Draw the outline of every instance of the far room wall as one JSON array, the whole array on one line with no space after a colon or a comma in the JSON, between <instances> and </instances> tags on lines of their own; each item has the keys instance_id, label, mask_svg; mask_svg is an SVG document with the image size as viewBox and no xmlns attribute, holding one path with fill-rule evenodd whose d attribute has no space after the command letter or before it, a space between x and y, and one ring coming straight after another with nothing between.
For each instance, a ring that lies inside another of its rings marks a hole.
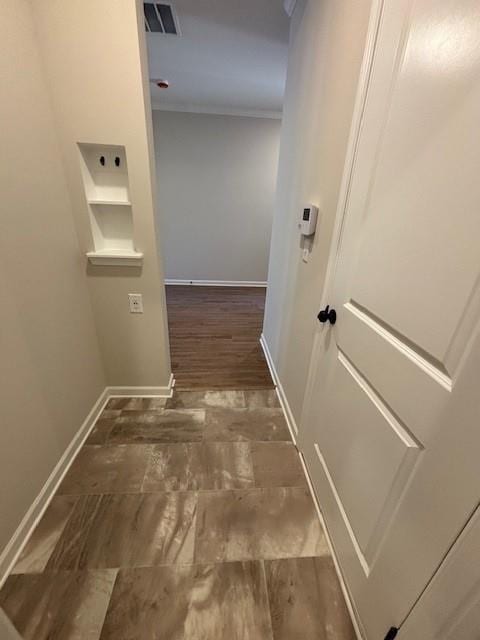
<instances>
[{"instance_id":1,"label":"far room wall","mask_svg":"<svg viewBox=\"0 0 480 640\"><path fill-rule=\"evenodd\" d=\"M268 260L277 170L281 120L269 118L172 112L153 110L153 119L159 201L159 225L167 279L263 282L267 280Z\"/></svg>"}]
</instances>

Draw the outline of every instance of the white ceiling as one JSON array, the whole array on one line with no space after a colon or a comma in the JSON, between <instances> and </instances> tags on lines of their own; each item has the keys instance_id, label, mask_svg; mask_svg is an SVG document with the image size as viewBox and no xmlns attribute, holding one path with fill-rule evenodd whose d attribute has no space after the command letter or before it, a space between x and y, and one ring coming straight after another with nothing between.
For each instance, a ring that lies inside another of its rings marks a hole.
<instances>
[{"instance_id":1,"label":"white ceiling","mask_svg":"<svg viewBox=\"0 0 480 640\"><path fill-rule=\"evenodd\" d=\"M173 6L177 14L182 36L147 34L151 78L167 79L171 86L164 91L151 84L152 102L153 108L173 109L215 113L232 113L270 116L281 112L284 92L287 59L289 20L280 0L173 0Z\"/></svg>"}]
</instances>

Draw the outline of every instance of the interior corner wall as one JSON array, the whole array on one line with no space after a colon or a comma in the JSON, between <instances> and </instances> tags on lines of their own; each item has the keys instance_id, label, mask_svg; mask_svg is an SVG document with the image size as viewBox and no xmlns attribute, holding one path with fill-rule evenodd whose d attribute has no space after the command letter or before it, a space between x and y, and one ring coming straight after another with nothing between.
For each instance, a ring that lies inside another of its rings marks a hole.
<instances>
[{"instance_id":1,"label":"interior corner wall","mask_svg":"<svg viewBox=\"0 0 480 640\"><path fill-rule=\"evenodd\" d=\"M281 119L173 112L155 110L153 114L160 220L166 275L167 279L266 282L278 159Z\"/></svg>"},{"instance_id":2,"label":"interior corner wall","mask_svg":"<svg viewBox=\"0 0 480 640\"><path fill-rule=\"evenodd\" d=\"M81 249L80 257L89 289L108 385L134 387L167 386L171 377L165 295L161 257L157 251L155 223L156 192L146 46L142 3L137 0L31 0L38 44L51 97ZM132 205L135 249L144 254L143 267L101 266L87 265L85 253L94 249L86 199L81 175L78 142L125 146L129 171L130 200ZM143 294L144 314L129 314L128 293Z\"/></svg>"},{"instance_id":3,"label":"interior corner wall","mask_svg":"<svg viewBox=\"0 0 480 640\"><path fill-rule=\"evenodd\" d=\"M290 407L298 426L300 420L319 307L323 290L349 134L371 7L371 0L298 0L292 17L285 101L280 147L279 167L271 245L264 330L264 336ZM319 205L319 219L308 263L302 262L298 224L301 209L306 202Z\"/></svg>"},{"instance_id":4,"label":"interior corner wall","mask_svg":"<svg viewBox=\"0 0 480 640\"><path fill-rule=\"evenodd\" d=\"M29 0L3 0L0 4L0 123L0 191L2 200L0 210L0 339L1 361L0 410L0 556L72 439L84 421L105 387L105 379L90 300L79 250L78 241L47 90L36 45L30 4Z\"/></svg>"}]
</instances>

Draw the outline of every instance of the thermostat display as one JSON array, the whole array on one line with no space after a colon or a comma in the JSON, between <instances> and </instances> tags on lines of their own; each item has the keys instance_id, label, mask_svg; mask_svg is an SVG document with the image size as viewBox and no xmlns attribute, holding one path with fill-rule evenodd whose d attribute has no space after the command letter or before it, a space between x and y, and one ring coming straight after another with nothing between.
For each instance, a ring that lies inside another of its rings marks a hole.
<instances>
[{"instance_id":1,"label":"thermostat display","mask_svg":"<svg viewBox=\"0 0 480 640\"><path fill-rule=\"evenodd\" d=\"M318 211L318 207L311 204L304 206L300 226L302 235L309 236L315 233Z\"/></svg>"}]
</instances>

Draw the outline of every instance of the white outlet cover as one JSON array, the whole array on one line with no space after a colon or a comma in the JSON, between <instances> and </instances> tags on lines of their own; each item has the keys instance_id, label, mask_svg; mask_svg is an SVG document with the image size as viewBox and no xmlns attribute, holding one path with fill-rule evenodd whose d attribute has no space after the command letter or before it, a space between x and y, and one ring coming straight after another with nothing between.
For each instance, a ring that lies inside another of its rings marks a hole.
<instances>
[{"instance_id":1,"label":"white outlet cover","mask_svg":"<svg viewBox=\"0 0 480 640\"><path fill-rule=\"evenodd\" d=\"M130 313L143 313L143 301L142 294L135 293L128 294Z\"/></svg>"}]
</instances>

